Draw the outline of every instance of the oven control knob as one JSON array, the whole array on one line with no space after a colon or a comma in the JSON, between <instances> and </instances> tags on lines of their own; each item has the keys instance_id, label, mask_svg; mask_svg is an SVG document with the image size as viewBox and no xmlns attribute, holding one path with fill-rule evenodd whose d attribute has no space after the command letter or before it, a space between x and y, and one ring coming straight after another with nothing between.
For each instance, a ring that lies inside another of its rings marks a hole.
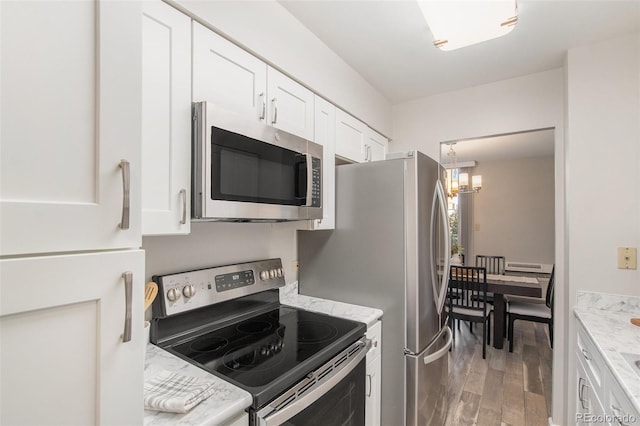
<instances>
[{"instance_id":1,"label":"oven control knob","mask_svg":"<svg viewBox=\"0 0 640 426\"><path fill-rule=\"evenodd\" d=\"M173 302L179 299L181 295L181 294L179 290L175 288L172 288L167 291L167 299L172 302Z\"/></svg>"},{"instance_id":2,"label":"oven control knob","mask_svg":"<svg viewBox=\"0 0 640 426\"><path fill-rule=\"evenodd\" d=\"M268 271L261 271L260 273L260 277L262 281L268 280L269 276Z\"/></svg>"},{"instance_id":3,"label":"oven control knob","mask_svg":"<svg viewBox=\"0 0 640 426\"><path fill-rule=\"evenodd\" d=\"M278 268L277 271L277 277L283 277L283 272L282 268Z\"/></svg>"},{"instance_id":4,"label":"oven control knob","mask_svg":"<svg viewBox=\"0 0 640 426\"><path fill-rule=\"evenodd\" d=\"M269 271L269 278L272 279L276 277L276 271L277 270L273 269Z\"/></svg>"},{"instance_id":5,"label":"oven control knob","mask_svg":"<svg viewBox=\"0 0 640 426\"><path fill-rule=\"evenodd\" d=\"M189 284L184 287L182 291L183 295L187 298L190 298L194 296L196 292L195 288L193 285Z\"/></svg>"}]
</instances>

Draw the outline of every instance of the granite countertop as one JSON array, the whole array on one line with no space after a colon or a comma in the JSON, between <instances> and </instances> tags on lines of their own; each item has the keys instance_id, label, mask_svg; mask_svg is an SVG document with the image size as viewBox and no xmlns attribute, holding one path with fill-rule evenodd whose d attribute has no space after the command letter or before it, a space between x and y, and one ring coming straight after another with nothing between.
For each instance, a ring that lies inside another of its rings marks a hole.
<instances>
[{"instance_id":1,"label":"granite countertop","mask_svg":"<svg viewBox=\"0 0 640 426\"><path fill-rule=\"evenodd\" d=\"M147 344L144 373L145 380L165 369L183 375L195 377L204 377L215 381L215 393L211 396L184 414L161 412L148 410L144 410L144 425L149 426L172 425L199 426L224 424L234 420L244 412L252 403L252 396L247 392L195 366L152 344Z\"/></svg>"},{"instance_id":2,"label":"granite countertop","mask_svg":"<svg viewBox=\"0 0 640 426\"><path fill-rule=\"evenodd\" d=\"M640 297L627 296L585 292L578 292L578 303L574 310L575 316L584 327L597 348L602 355L609 369L633 404L636 410L640 413L640 376L634 371L622 354L629 353L640 355L640 328L630 323L632 317L640 318Z\"/></svg>"},{"instance_id":3,"label":"granite countertop","mask_svg":"<svg viewBox=\"0 0 640 426\"><path fill-rule=\"evenodd\" d=\"M280 302L283 304L303 309L310 311L317 312L364 323L369 327L382 317L383 311L379 309L329 300L308 296L298 294L298 284L296 282L280 288Z\"/></svg>"}]
</instances>

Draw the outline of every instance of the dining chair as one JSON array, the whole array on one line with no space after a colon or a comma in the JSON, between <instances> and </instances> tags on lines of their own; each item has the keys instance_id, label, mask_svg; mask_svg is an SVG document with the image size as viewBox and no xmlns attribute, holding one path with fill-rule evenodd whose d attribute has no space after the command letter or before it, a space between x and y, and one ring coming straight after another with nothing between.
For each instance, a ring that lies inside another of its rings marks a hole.
<instances>
[{"instance_id":1,"label":"dining chair","mask_svg":"<svg viewBox=\"0 0 640 426\"><path fill-rule=\"evenodd\" d=\"M550 347L553 348L553 316L555 272L555 265L552 270L545 297L545 304L541 303L535 297L533 301L512 300L507 303L506 310L508 321L509 352L513 352L514 321L519 320L546 323L549 329Z\"/></svg>"},{"instance_id":2,"label":"dining chair","mask_svg":"<svg viewBox=\"0 0 640 426\"><path fill-rule=\"evenodd\" d=\"M475 260L475 266L480 267L485 267L487 274L501 275L505 274L505 256L487 255L476 255ZM493 305L494 301L494 296L492 292L488 292L487 295L487 302Z\"/></svg>"},{"instance_id":3,"label":"dining chair","mask_svg":"<svg viewBox=\"0 0 640 426\"><path fill-rule=\"evenodd\" d=\"M505 274L505 256L487 255L476 255L475 260L475 266L480 267L485 267L488 274L503 275Z\"/></svg>"},{"instance_id":4,"label":"dining chair","mask_svg":"<svg viewBox=\"0 0 640 426\"><path fill-rule=\"evenodd\" d=\"M452 322L455 320L469 321L471 323L481 323L483 327L482 341L483 345L483 360L486 356L486 345L490 338L489 316L492 309L486 300L487 288L486 273L486 269L482 267L476 267L452 265L450 269L449 291L447 293L447 303L445 307L448 315L449 325L453 332L453 340L455 345L455 336L456 332Z\"/></svg>"}]
</instances>

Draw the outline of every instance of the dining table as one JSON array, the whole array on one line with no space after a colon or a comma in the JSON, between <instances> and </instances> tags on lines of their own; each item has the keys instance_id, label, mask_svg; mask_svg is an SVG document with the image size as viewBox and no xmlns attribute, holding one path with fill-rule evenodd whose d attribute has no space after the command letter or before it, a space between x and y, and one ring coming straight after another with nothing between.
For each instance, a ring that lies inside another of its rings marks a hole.
<instances>
[{"instance_id":1,"label":"dining table","mask_svg":"<svg viewBox=\"0 0 640 426\"><path fill-rule=\"evenodd\" d=\"M493 346L497 349L502 349L504 344L505 314L506 304L504 295L511 295L524 296L536 298L542 298L542 287L540 283L536 278L523 276L486 274L487 287L487 291L494 293L494 305Z\"/></svg>"}]
</instances>

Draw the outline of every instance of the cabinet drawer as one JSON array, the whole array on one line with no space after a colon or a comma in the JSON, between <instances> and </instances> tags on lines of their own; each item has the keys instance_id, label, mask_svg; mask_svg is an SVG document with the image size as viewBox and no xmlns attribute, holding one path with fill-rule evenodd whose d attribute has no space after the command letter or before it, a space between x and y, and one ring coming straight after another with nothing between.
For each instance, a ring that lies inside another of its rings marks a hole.
<instances>
[{"instance_id":1,"label":"cabinet drawer","mask_svg":"<svg viewBox=\"0 0 640 426\"><path fill-rule=\"evenodd\" d=\"M598 350L596 349L594 344L588 336L582 326L579 326L576 350L577 357L582 360L583 364L596 393L601 394L603 393L603 381L605 364Z\"/></svg>"}]
</instances>

